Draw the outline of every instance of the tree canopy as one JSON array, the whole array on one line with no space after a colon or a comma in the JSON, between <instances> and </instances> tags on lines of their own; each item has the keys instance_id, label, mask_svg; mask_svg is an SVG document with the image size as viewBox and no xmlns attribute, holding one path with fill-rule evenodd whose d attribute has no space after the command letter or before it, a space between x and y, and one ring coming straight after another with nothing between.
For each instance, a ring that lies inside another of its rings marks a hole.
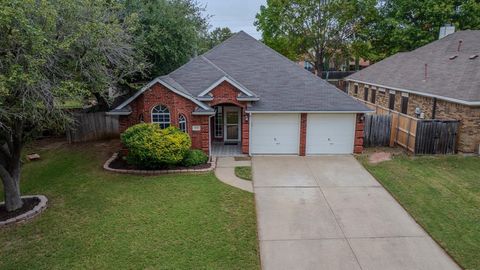
<instances>
[{"instance_id":1,"label":"tree canopy","mask_svg":"<svg viewBox=\"0 0 480 270\"><path fill-rule=\"evenodd\" d=\"M104 95L106 91L131 74L143 71L143 61L136 54L131 44L132 37L128 33L126 25L119 22L118 6L107 0L64 0L60 1L14 0L1 0L0 19L0 91L0 177L3 183L7 211L11 211L21 207L19 183L20 175L20 157L22 149L26 142L46 130L63 130L71 121L70 114L60 106L67 99L86 97L92 94Z\"/></svg>"},{"instance_id":2,"label":"tree canopy","mask_svg":"<svg viewBox=\"0 0 480 270\"><path fill-rule=\"evenodd\" d=\"M185 63L199 51L202 36L208 28L207 17L202 14L203 8L195 0L124 0L125 12L125 20L132 22L135 48L145 56L148 62L152 65L150 70L144 79L149 80L160 75L167 74Z\"/></svg>"},{"instance_id":3,"label":"tree canopy","mask_svg":"<svg viewBox=\"0 0 480 270\"><path fill-rule=\"evenodd\" d=\"M203 38L203 41L199 53L203 53L221 43L236 33L232 32L230 28L226 27L217 27L211 31L206 33Z\"/></svg>"}]
</instances>

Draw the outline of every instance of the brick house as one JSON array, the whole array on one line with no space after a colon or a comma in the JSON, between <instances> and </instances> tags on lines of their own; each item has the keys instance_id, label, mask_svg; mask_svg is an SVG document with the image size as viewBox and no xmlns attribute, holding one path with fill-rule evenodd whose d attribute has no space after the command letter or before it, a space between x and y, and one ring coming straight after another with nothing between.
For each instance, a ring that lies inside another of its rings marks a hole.
<instances>
[{"instance_id":1,"label":"brick house","mask_svg":"<svg viewBox=\"0 0 480 270\"><path fill-rule=\"evenodd\" d=\"M133 125L141 122L158 123L162 128L173 125L188 133L192 140L192 147L213 155L260 154L291 154L295 155L318 154L345 154L362 151L363 137L363 113L371 111L367 107L289 60L242 31L203 55L196 57L186 64L167 75L158 77L146 85L134 95L108 113L119 116L121 132Z\"/></svg>"},{"instance_id":2,"label":"brick house","mask_svg":"<svg viewBox=\"0 0 480 270\"><path fill-rule=\"evenodd\" d=\"M348 94L353 96L414 117L426 119L454 119L460 121L457 147L460 152L469 153L477 152L480 140L480 31L473 31L469 30L457 32L410 52L396 54L350 76L346 78L348 85Z\"/></svg>"}]
</instances>

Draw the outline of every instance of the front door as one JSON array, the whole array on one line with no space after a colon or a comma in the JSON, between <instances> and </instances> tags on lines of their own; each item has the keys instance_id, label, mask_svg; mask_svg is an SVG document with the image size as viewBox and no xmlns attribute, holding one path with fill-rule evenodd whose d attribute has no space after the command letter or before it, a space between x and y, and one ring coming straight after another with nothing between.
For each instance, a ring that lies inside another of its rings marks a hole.
<instances>
[{"instance_id":1,"label":"front door","mask_svg":"<svg viewBox=\"0 0 480 270\"><path fill-rule=\"evenodd\" d=\"M224 136L224 141L227 142L239 142L240 140L240 108L238 107L224 107L224 131L225 129Z\"/></svg>"}]
</instances>

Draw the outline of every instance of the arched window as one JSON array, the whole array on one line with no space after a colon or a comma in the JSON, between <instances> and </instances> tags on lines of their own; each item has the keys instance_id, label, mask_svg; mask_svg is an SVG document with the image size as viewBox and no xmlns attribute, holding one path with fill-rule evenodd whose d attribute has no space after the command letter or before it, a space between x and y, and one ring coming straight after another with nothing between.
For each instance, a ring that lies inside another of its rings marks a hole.
<instances>
[{"instance_id":1,"label":"arched window","mask_svg":"<svg viewBox=\"0 0 480 270\"><path fill-rule=\"evenodd\" d=\"M182 114L180 114L179 117L179 129L184 132L187 132L187 121L186 117Z\"/></svg>"},{"instance_id":2,"label":"arched window","mask_svg":"<svg viewBox=\"0 0 480 270\"><path fill-rule=\"evenodd\" d=\"M156 105L152 110L151 116L152 122L153 123L159 124L160 128L162 129L166 128L170 126L170 113L167 107L162 105Z\"/></svg>"}]
</instances>

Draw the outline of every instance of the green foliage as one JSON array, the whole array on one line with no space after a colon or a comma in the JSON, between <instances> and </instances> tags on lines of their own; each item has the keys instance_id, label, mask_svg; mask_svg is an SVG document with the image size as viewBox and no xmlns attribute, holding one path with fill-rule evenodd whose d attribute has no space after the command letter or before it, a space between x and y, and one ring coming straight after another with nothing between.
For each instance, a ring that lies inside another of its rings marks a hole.
<instances>
[{"instance_id":1,"label":"green foliage","mask_svg":"<svg viewBox=\"0 0 480 270\"><path fill-rule=\"evenodd\" d=\"M252 180L252 171L251 166L236 166L234 170L236 176L242 179L247 180Z\"/></svg>"},{"instance_id":2,"label":"green foliage","mask_svg":"<svg viewBox=\"0 0 480 270\"><path fill-rule=\"evenodd\" d=\"M415 219L460 265L464 269L480 269L480 261L477 256L480 252L480 231L478 227L480 216L480 183L479 179L480 171L480 157L467 157L460 155L448 155L446 156L429 156L417 157L395 156L393 160L371 165L365 156L360 158L363 164L369 171L402 205Z\"/></svg>"},{"instance_id":3,"label":"green foliage","mask_svg":"<svg viewBox=\"0 0 480 270\"><path fill-rule=\"evenodd\" d=\"M134 42L135 48L143 54L152 65L152 67L145 79L152 79L160 75L166 74L177 68L187 62L199 49L200 38L202 34L206 32L207 26L206 18L202 15L203 8L194 0L124 0L125 12L125 20L131 22L131 29L135 37Z\"/></svg>"},{"instance_id":4,"label":"green foliage","mask_svg":"<svg viewBox=\"0 0 480 270\"><path fill-rule=\"evenodd\" d=\"M368 39L371 43L371 52L373 60L379 60L399 52L410 51L438 39L439 28L447 24L451 24L456 26L457 30L474 29L480 29L480 1L471 0L382 0L378 6L378 13L375 19L372 23L369 28L366 28L363 34L365 39Z\"/></svg>"},{"instance_id":5,"label":"green foliage","mask_svg":"<svg viewBox=\"0 0 480 270\"><path fill-rule=\"evenodd\" d=\"M125 145L128 150L127 162L136 166L146 168L157 168L177 164L183 160L188 151L191 146L191 140L187 134L174 127L169 127L161 130L157 124L151 124L141 123L133 126L127 129L121 136L122 143Z\"/></svg>"},{"instance_id":6,"label":"green foliage","mask_svg":"<svg viewBox=\"0 0 480 270\"><path fill-rule=\"evenodd\" d=\"M267 0L267 5L262 7L257 15L255 24L262 33L263 41L269 46L291 59L304 59L313 64L317 72L329 67L327 59L334 59L338 62L345 62L349 60L351 54L358 54L358 51L351 48L353 43L364 42L357 38L357 33L364 27L366 22L370 20L371 14L375 9L376 0L332 0L328 1L308 0Z\"/></svg>"},{"instance_id":7,"label":"green foliage","mask_svg":"<svg viewBox=\"0 0 480 270\"><path fill-rule=\"evenodd\" d=\"M26 194L46 194L49 200L48 210L30 222L21 225L0 229L0 270L28 269L101 269L105 270L128 269L227 269L260 270L254 199L253 194L224 184L214 177L214 173L190 174L176 174L156 176L143 176L109 173L101 168L110 147L100 147L95 143L77 145L65 145L61 147L41 147L28 150L41 154L41 160L24 164L22 175L22 188ZM4 195L0 186L0 199Z\"/></svg>"},{"instance_id":8,"label":"green foliage","mask_svg":"<svg viewBox=\"0 0 480 270\"><path fill-rule=\"evenodd\" d=\"M182 162L182 165L187 166L185 167L190 167L198 165L205 164L208 160L208 156L201 150L196 149L192 149L188 151L185 157Z\"/></svg>"},{"instance_id":9,"label":"green foliage","mask_svg":"<svg viewBox=\"0 0 480 270\"><path fill-rule=\"evenodd\" d=\"M209 50L234 35L234 33L229 29L231 28L226 27L220 28L222 27L218 27L213 30L205 35L202 40L201 47L199 51L200 54L205 52Z\"/></svg>"}]
</instances>

